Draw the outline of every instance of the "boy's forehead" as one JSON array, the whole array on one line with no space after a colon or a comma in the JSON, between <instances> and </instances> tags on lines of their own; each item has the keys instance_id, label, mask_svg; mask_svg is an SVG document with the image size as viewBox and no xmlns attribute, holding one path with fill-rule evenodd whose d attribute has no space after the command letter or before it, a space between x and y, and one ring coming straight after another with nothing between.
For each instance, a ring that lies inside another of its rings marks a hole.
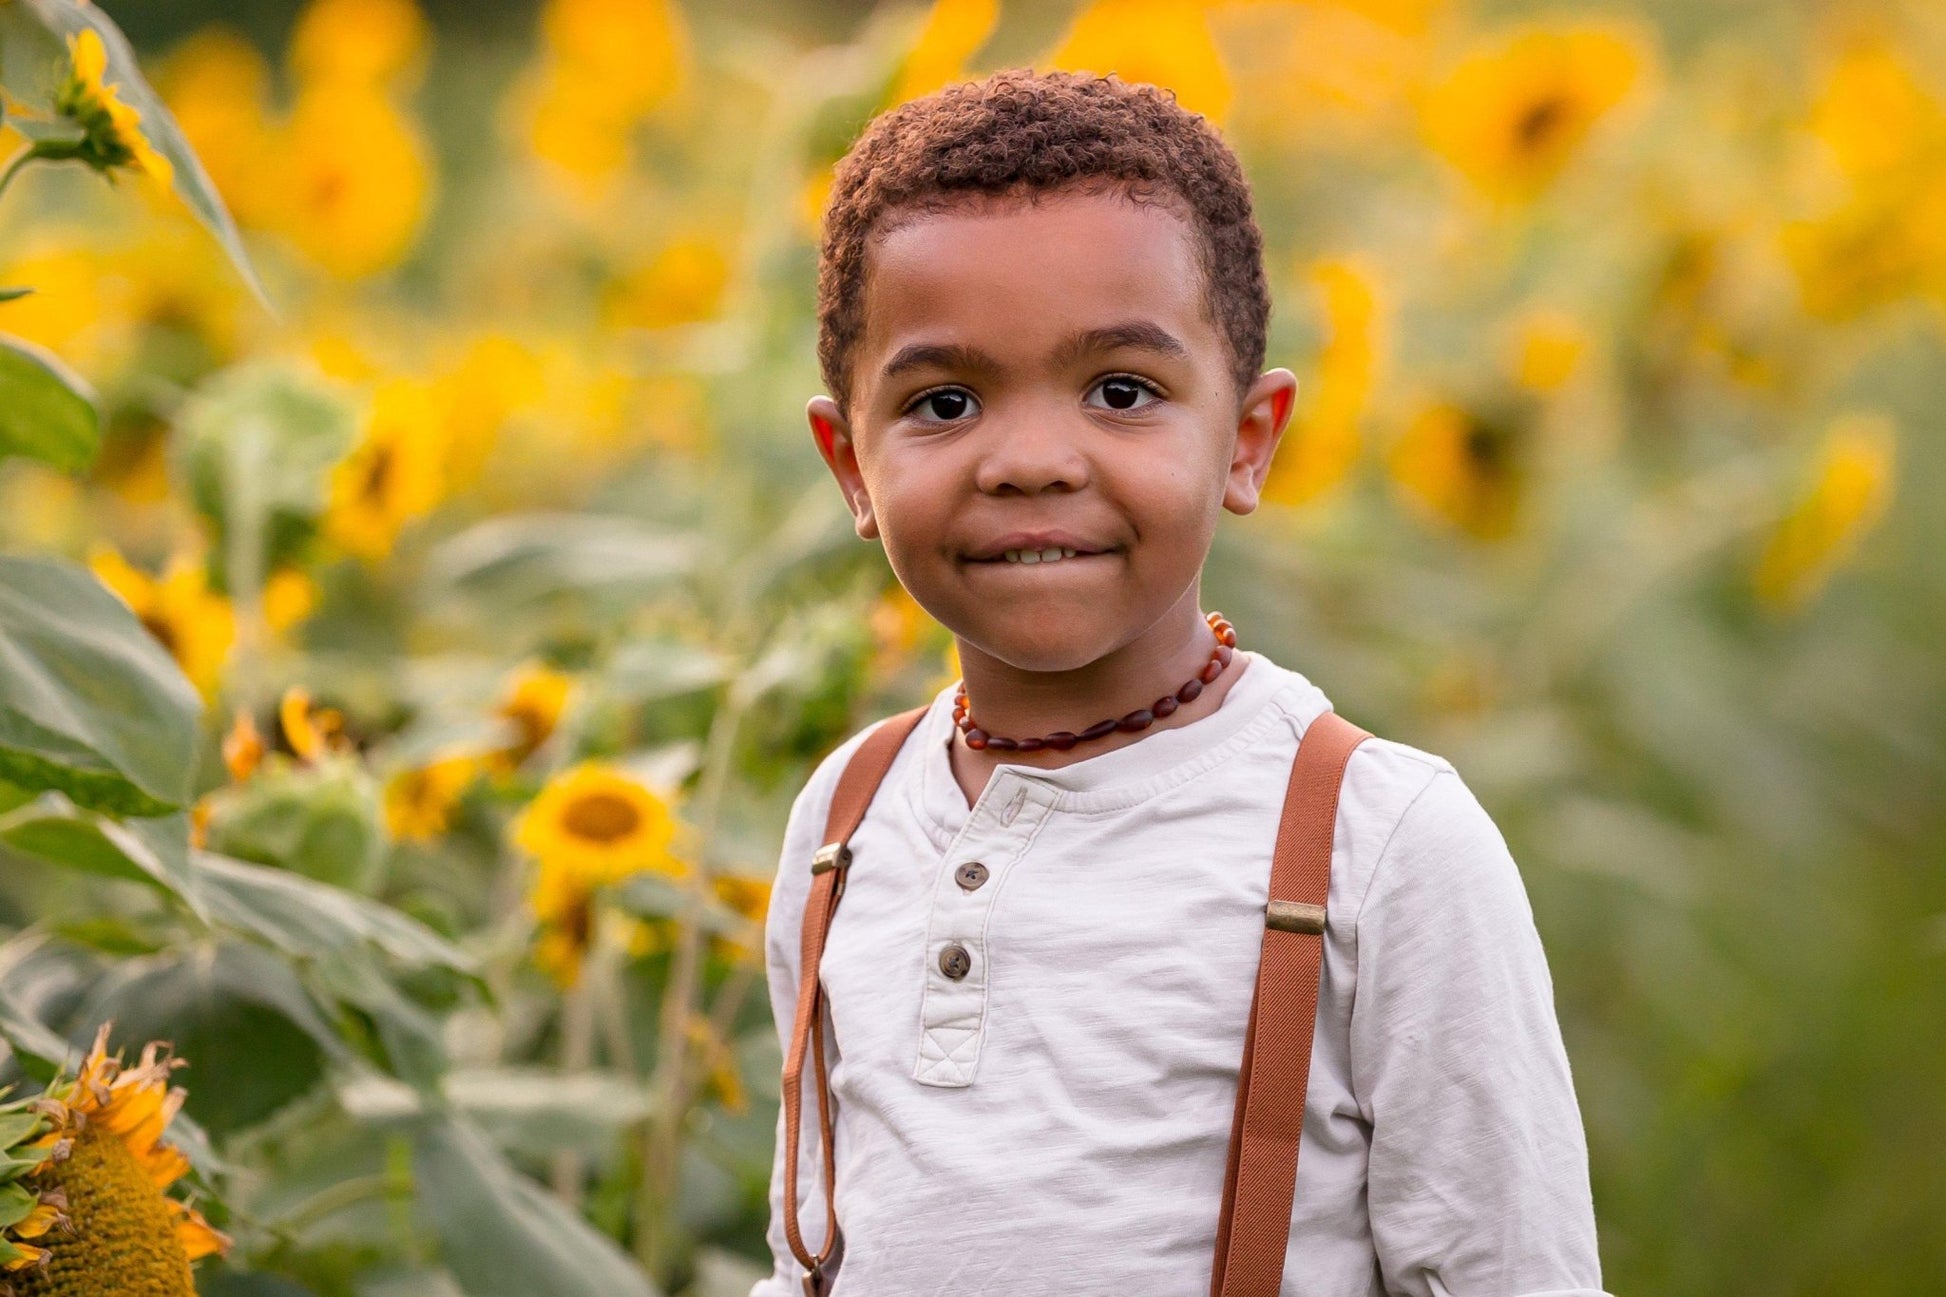
<instances>
[{"instance_id":1,"label":"boy's forehead","mask_svg":"<svg viewBox=\"0 0 1946 1297\"><path fill-rule=\"evenodd\" d=\"M1171 204L1132 198L1123 190L996 197L982 195L902 216L876 235L867 256L859 377L867 381L890 352L910 344L915 333L951 343L972 334L1013 351L1129 320L1150 319L1191 346L1222 347L1206 304L1204 279L1195 230Z\"/></svg>"}]
</instances>

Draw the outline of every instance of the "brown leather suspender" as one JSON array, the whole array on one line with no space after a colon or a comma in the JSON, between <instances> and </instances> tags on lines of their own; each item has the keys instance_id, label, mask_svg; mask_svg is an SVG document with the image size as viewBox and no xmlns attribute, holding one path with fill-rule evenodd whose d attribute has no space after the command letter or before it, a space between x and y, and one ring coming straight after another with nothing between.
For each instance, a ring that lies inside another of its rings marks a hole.
<instances>
[{"instance_id":1,"label":"brown leather suspender","mask_svg":"<svg viewBox=\"0 0 1946 1297\"><path fill-rule=\"evenodd\" d=\"M1261 961L1244 1045L1212 1274L1211 1297L1275 1297L1281 1286L1319 993L1329 875L1339 793L1346 763L1369 733L1326 710L1307 727L1293 765L1274 848ZM833 1124L823 1043L825 1008L818 966L850 861L848 842L899 749L927 710L924 706L894 716L876 728L857 749L838 782L804 911L798 1004L782 1080L785 1121L785 1233L794 1254L807 1271L806 1297L824 1297L834 1279L844 1246L835 1211ZM802 1075L807 1045L815 1063L824 1172L827 1243L814 1255L804 1245L798 1221L797 1164L801 1125Z\"/></svg>"},{"instance_id":2,"label":"brown leather suspender","mask_svg":"<svg viewBox=\"0 0 1946 1297\"><path fill-rule=\"evenodd\" d=\"M1279 1293L1288 1239L1320 986L1330 867L1342 774L1355 748L1372 735L1326 710L1307 727L1294 760L1274 850L1261 960L1244 1047L1212 1276L1211 1297L1275 1297Z\"/></svg>"},{"instance_id":3,"label":"brown leather suspender","mask_svg":"<svg viewBox=\"0 0 1946 1297\"><path fill-rule=\"evenodd\" d=\"M841 895L851 856L847 843L903 743L928 709L923 706L893 716L873 730L854 752L839 781L829 813L822 845L812 864L812 881L803 914L798 996L792 1038L783 1068L782 1093L785 1116L785 1229L789 1246L808 1273L803 1286L808 1297L822 1297L835 1274L844 1246L835 1213L835 1165L833 1123L824 1046L825 1003L820 980L820 964L829 925ZM823 1159L827 1236L823 1248L811 1255L802 1238L798 1216L797 1167L801 1125L802 1077L807 1043L814 1058Z\"/></svg>"}]
</instances>

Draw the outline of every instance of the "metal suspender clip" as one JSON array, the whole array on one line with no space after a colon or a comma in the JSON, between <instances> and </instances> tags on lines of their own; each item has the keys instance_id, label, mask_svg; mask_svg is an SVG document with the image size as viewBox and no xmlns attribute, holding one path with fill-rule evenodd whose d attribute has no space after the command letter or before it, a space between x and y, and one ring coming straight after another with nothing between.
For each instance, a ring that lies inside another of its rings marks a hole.
<instances>
[{"instance_id":1,"label":"metal suspender clip","mask_svg":"<svg viewBox=\"0 0 1946 1297\"><path fill-rule=\"evenodd\" d=\"M849 864L851 857L850 849L843 841L823 845L815 854L811 872L814 876L835 868L840 868Z\"/></svg>"},{"instance_id":2,"label":"metal suspender clip","mask_svg":"<svg viewBox=\"0 0 1946 1297\"><path fill-rule=\"evenodd\" d=\"M1294 901L1272 900L1266 906L1265 927L1277 930L1302 934L1322 934L1325 929L1326 910L1323 906Z\"/></svg>"}]
</instances>

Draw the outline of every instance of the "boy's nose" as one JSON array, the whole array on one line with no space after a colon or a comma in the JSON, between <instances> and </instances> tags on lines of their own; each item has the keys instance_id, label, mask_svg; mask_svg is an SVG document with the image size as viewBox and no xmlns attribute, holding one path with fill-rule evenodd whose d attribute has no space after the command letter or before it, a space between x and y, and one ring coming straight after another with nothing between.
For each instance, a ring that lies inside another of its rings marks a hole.
<instances>
[{"instance_id":1,"label":"boy's nose","mask_svg":"<svg viewBox=\"0 0 1946 1297\"><path fill-rule=\"evenodd\" d=\"M1088 462L1075 437L1062 427L1059 418L1041 418L1013 421L1005 425L989 420L975 470L976 487L984 494L1037 494L1047 491L1076 491L1087 485L1091 474Z\"/></svg>"}]
</instances>

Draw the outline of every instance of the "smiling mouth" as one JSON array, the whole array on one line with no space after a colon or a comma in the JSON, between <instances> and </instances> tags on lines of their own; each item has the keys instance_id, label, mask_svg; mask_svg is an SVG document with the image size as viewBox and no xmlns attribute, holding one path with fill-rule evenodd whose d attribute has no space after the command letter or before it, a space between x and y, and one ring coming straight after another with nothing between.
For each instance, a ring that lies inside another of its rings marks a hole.
<instances>
[{"instance_id":1,"label":"smiling mouth","mask_svg":"<svg viewBox=\"0 0 1946 1297\"><path fill-rule=\"evenodd\" d=\"M973 563L995 566L1030 566L1049 565L1102 556L1113 551L1085 552L1065 547L1010 549L993 558L968 560Z\"/></svg>"}]
</instances>

